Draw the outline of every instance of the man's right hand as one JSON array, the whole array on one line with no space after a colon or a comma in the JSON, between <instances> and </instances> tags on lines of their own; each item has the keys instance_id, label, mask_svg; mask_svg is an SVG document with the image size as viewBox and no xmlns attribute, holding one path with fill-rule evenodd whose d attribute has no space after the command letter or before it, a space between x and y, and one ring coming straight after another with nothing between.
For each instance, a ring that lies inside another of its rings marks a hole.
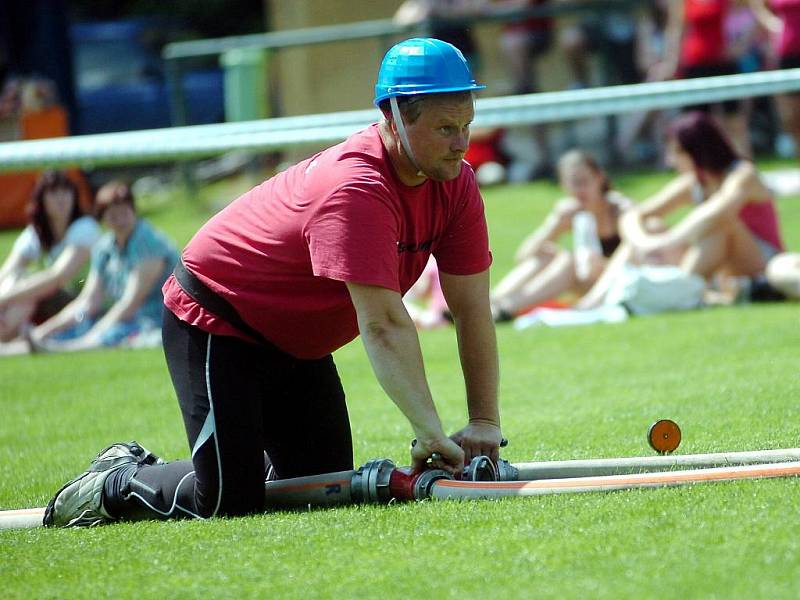
<instances>
[{"instance_id":1,"label":"man's right hand","mask_svg":"<svg viewBox=\"0 0 800 600\"><path fill-rule=\"evenodd\" d=\"M418 439L411 449L412 468L414 472L424 471L428 466L428 460L432 458L432 454L437 454L437 458L431 461L431 466L445 470L452 474L456 478L460 477L463 470L465 457L464 453L460 446L447 437L443 436L434 440L425 441Z\"/></svg>"}]
</instances>

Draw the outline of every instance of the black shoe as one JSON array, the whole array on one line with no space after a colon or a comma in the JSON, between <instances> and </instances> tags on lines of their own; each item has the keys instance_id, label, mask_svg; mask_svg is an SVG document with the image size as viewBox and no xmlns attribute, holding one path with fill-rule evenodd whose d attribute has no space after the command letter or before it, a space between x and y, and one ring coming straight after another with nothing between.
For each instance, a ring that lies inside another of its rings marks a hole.
<instances>
[{"instance_id":1,"label":"black shoe","mask_svg":"<svg viewBox=\"0 0 800 600\"><path fill-rule=\"evenodd\" d=\"M103 507L103 489L105 481L112 472L131 464L143 465L163 464L162 460L135 442L114 444L101 451L87 470L64 485L55 495L46 508L43 520L44 527L88 527L116 521Z\"/></svg>"}]
</instances>

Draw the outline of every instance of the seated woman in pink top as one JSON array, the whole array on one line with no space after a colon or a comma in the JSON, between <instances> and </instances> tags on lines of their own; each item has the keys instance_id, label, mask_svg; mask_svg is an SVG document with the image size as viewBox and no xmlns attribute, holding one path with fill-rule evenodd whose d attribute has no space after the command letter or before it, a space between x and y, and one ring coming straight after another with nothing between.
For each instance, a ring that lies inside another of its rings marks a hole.
<instances>
[{"instance_id":1,"label":"seated woman in pink top","mask_svg":"<svg viewBox=\"0 0 800 600\"><path fill-rule=\"evenodd\" d=\"M712 117L699 111L682 114L671 123L667 136L667 162L679 175L652 197L628 210L621 216L619 225L622 243L591 290L574 305L580 309L594 308L602 304L608 291L629 264L676 264L687 273L702 276L721 292L712 303L729 303L737 299L759 299L752 291L764 289L768 281L765 274L768 262L784 250L779 228L776 208L770 192L764 185L754 164L738 156L731 143ZM679 209L688 207L689 211L671 227L665 227L666 216Z\"/></svg>"},{"instance_id":2,"label":"seated woman in pink top","mask_svg":"<svg viewBox=\"0 0 800 600\"><path fill-rule=\"evenodd\" d=\"M750 0L751 8L761 24L773 34L773 49L777 65L780 69L800 68L800 0ZM777 104L783 126L787 134L791 136L794 142L795 155L800 158L800 94L788 94L777 97Z\"/></svg>"},{"instance_id":3,"label":"seated woman in pink top","mask_svg":"<svg viewBox=\"0 0 800 600\"><path fill-rule=\"evenodd\" d=\"M620 227L623 239L631 248L634 255L645 256L650 253L685 246L680 265L686 272L698 274L708 279L715 275L756 278L763 277L768 260L783 250L775 205L770 192L764 185L754 164L739 158L725 135L709 116L699 111L679 116L671 125L668 135L668 155L671 166L678 171L678 176L653 197L625 213L621 218ZM649 232L645 227L646 221L652 216L662 217L683 206L692 206L691 210L673 226L660 233Z\"/></svg>"}]
</instances>

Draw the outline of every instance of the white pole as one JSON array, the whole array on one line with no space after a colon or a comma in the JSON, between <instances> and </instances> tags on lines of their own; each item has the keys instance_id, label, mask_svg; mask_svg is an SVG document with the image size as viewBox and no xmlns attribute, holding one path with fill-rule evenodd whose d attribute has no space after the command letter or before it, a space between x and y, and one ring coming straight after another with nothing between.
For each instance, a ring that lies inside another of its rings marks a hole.
<instances>
[{"instance_id":1,"label":"white pole","mask_svg":"<svg viewBox=\"0 0 800 600\"><path fill-rule=\"evenodd\" d=\"M770 450L701 454L595 459L515 463L511 465L519 472L517 479L521 481L546 479L616 475L654 471L662 471L679 468L685 469L773 463L779 462L800 461L800 448Z\"/></svg>"},{"instance_id":2,"label":"white pole","mask_svg":"<svg viewBox=\"0 0 800 600\"><path fill-rule=\"evenodd\" d=\"M0 511L0 530L9 529L18 529L39 527L43 525L44 507L36 508Z\"/></svg>"}]
</instances>

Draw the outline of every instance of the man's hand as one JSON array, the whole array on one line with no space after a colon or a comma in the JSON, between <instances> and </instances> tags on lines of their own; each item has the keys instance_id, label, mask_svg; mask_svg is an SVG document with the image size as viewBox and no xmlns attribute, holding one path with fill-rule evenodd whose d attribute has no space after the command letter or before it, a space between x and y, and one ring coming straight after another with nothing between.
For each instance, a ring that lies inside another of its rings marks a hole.
<instances>
[{"instance_id":1,"label":"man's hand","mask_svg":"<svg viewBox=\"0 0 800 600\"><path fill-rule=\"evenodd\" d=\"M472 421L464 428L451 436L451 439L463 449L465 461L466 465L474 458L478 456L488 456L495 464L499 459L499 449L502 438L500 427L498 425L484 421Z\"/></svg>"},{"instance_id":2,"label":"man's hand","mask_svg":"<svg viewBox=\"0 0 800 600\"><path fill-rule=\"evenodd\" d=\"M442 437L437 439L426 442L418 439L411 449L412 466L413 472L424 471L428 466L427 461L435 453L439 457L431 461L432 466L448 471L455 477L459 478L465 464L464 451L448 437Z\"/></svg>"}]
</instances>

